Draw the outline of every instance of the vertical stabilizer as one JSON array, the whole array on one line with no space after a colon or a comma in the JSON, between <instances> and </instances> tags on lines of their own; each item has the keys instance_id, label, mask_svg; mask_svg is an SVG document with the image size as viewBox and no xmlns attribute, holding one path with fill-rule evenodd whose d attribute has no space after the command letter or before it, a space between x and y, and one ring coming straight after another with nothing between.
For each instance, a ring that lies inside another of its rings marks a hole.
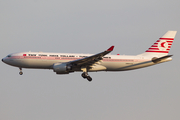
<instances>
[{"instance_id":1,"label":"vertical stabilizer","mask_svg":"<svg viewBox=\"0 0 180 120\"><path fill-rule=\"evenodd\" d=\"M154 43L149 49L145 51L145 53L139 55L146 56L157 56L161 57L159 56L164 56L168 54L171 47L174 39L177 32L178 31L169 31L165 34Z\"/></svg>"}]
</instances>

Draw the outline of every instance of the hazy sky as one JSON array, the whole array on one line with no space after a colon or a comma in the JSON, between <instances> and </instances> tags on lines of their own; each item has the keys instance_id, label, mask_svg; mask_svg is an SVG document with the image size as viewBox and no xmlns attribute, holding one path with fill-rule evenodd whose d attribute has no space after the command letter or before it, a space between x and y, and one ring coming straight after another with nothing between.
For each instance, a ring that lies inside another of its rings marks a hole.
<instances>
[{"instance_id":1,"label":"hazy sky","mask_svg":"<svg viewBox=\"0 0 180 120\"><path fill-rule=\"evenodd\" d=\"M134 55L142 53L152 45L155 41L169 30L178 30L177 34L170 52L173 56L173 61L141 69L124 72L105 72L89 73L94 81L89 82L81 77L81 72L77 72L67 75L57 75L51 70L45 70L23 69L24 74L20 77L18 68L9 66L1 62L0 67L1 76L0 83L0 120L176 120L180 119L180 51L180 14L180 0L85 0L68 0L64 1L52 0L33 0L29 1L21 0L0 0L0 57L2 58L11 53L16 52L32 51L76 53L98 53L105 50L112 45L116 45L112 54L121 54Z\"/></svg>"}]
</instances>

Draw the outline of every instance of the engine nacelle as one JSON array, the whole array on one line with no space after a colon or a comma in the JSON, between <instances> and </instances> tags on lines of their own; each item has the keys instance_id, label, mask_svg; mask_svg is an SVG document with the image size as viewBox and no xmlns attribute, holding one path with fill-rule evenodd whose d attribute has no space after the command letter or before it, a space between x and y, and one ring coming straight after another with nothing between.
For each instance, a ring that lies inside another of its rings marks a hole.
<instances>
[{"instance_id":1,"label":"engine nacelle","mask_svg":"<svg viewBox=\"0 0 180 120\"><path fill-rule=\"evenodd\" d=\"M69 74L69 70L68 72L70 66L66 66L68 65L65 63L55 63L53 66L53 71L57 73L58 74Z\"/></svg>"}]
</instances>

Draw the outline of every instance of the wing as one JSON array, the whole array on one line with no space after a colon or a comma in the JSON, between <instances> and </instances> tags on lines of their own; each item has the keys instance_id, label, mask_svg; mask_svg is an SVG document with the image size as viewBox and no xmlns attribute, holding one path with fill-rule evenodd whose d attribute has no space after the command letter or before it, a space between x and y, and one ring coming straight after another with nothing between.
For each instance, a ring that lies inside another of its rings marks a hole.
<instances>
[{"instance_id":1,"label":"wing","mask_svg":"<svg viewBox=\"0 0 180 120\"><path fill-rule=\"evenodd\" d=\"M68 64L71 64L73 66L77 66L75 67L82 66L89 66L103 59L103 55L104 56L112 51L113 51L114 47L115 46L111 46L110 48L105 51L91 56L80 59L73 61L68 62Z\"/></svg>"}]
</instances>

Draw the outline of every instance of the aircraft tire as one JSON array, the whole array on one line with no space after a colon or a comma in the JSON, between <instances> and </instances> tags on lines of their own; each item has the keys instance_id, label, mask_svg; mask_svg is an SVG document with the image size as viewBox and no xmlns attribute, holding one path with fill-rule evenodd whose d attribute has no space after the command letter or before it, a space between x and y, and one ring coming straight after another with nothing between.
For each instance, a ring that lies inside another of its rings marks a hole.
<instances>
[{"instance_id":1,"label":"aircraft tire","mask_svg":"<svg viewBox=\"0 0 180 120\"><path fill-rule=\"evenodd\" d=\"M86 73L82 73L81 75L84 79L88 77L84 74Z\"/></svg>"},{"instance_id":2,"label":"aircraft tire","mask_svg":"<svg viewBox=\"0 0 180 120\"><path fill-rule=\"evenodd\" d=\"M90 81L92 81L92 78L89 76L87 76L87 80Z\"/></svg>"},{"instance_id":3,"label":"aircraft tire","mask_svg":"<svg viewBox=\"0 0 180 120\"><path fill-rule=\"evenodd\" d=\"M20 75L23 75L23 72L19 72Z\"/></svg>"}]
</instances>

